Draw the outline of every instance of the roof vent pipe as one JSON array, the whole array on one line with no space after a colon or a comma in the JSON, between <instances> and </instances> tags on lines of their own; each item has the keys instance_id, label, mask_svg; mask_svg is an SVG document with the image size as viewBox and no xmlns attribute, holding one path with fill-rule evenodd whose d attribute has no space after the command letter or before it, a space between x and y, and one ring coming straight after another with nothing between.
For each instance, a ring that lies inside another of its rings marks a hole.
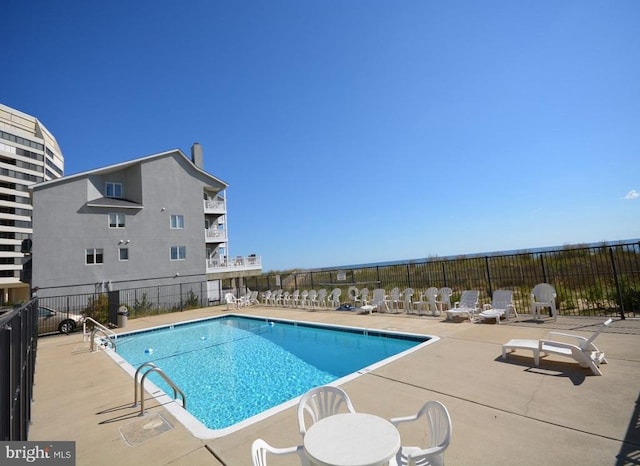
<instances>
[{"instance_id":1,"label":"roof vent pipe","mask_svg":"<svg viewBox=\"0 0 640 466\"><path fill-rule=\"evenodd\" d=\"M191 156L193 164L198 168L203 170L204 169L203 162L203 153L202 146L197 142L192 145L191 150Z\"/></svg>"}]
</instances>

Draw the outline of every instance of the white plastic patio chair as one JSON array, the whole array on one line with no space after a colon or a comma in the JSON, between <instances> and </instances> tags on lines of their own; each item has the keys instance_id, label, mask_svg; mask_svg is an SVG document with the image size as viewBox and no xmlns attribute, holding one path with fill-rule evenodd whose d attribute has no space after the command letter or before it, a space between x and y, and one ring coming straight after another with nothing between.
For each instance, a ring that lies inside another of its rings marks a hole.
<instances>
[{"instance_id":1,"label":"white plastic patio chair","mask_svg":"<svg viewBox=\"0 0 640 466\"><path fill-rule=\"evenodd\" d=\"M474 316L478 309L479 291L477 290L464 290L462 293L459 301L455 303L453 308L446 311L447 315L447 321L457 317L458 318L468 317L470 321L474 321Z\"/></svg>"},{"instance_id":2,"label":"white plastic patio chair","mask_svg":"<svg viewBox=\"0 0 640 466\"><path fill-rule=\"evenodd\" d=\"M241 304L241 298L237 298L231 293L229 292L225 294L225 299L227 306L227 310L230 310L230 307L239 308Z\"/></svg>"},{"instance_id":3,"label":"white plastic patio chair","mask_svg":"<svg viewBox=\"0 0 640 466\"><path fill-rule=\"evenodd\" d=\"M545 283L541 283L534 286L531 295L531 312L534 319L540 319L540 310L543 310L548 307L550 309L552 317L557 321L557 313L555 300L557 295L555 289L552 285Z\"/></svg>"},{"instance_id":4,"label":"white plastic patio chair","mask_svg":"<svg viewBox=\"0 0 640 466\"><path fill-rule=\"evenodd\" d=\"M297 411L300 433L304 436L307 430L307 426L305 422L305 414L311 419L309 426L318 421L326 417L346 411L353 413L356 412L350 399L346 392L338 387L328 386L321 386L312 389L305 393L301 398L299 402Z\"/></svg>"},{"instance_id":5,"label":"white plastic patio chair","mask_svg":"<svg viewBox=\"0 0 640 466\"><path fill-rule=\"evenodd\" d=\"M551 354L568 357L576 361L580 367L586 368L590 368L594 375L603 375L598 366L608 362L605 358L605 353L597 348L593 342L599 336L602 331L612 323L612 319L608 319L603 323L601 327L588 338L577 335L558 332L549 332L548 336L552 335L566 339L571 339L574 343L547 339L534 340L522 339L513 339L502 345L502 358L506 359L507 352L512 352L518 349L526 349L532 351L535 365L539 366L539 360L541 353L543 356Z\"/></svg>"},{"instance_id":6,"label":"white plastic patio chair","mask_svg":"<svg viewBox=\"0 0 640 466\"><path fill-rule=\"evenodd\" d=\"M401 300L403 308L405 312L410 313L413 309L413 304L412 299L414 292L415 291L411 288L405 288L402 293L402 297Z\"/></svg>"},{"instance_id":7,"label":"white plastic patio chair","mask_svg":"<svg viewBox=\"0 0 640 466\"><path fill-rule=\"evenodd\" d=\"M450 444L452 433L452 424L450 416L446 408L441 402L432 400L427 402L415 415L390 419L390 422L397 426L406 422L414 422L424 416L424 422L426 430L427 439L425 444L421 446L402 446L395 458L390 461L390 465L404 466L433 465L444 465L444 453Z\"/></svg>"},{"instance_id":8,"label":"white plastic patio chair","mask_svg":"<svg viewBox=\"0 0 640 466\"><path fill-rule=\"evenodd\" d=\"M493 292L492 303L484 306L483 310L478 315L478 321L481 322L487 320L495 319L496 323L500 325L501 318L508 319L513 313L517 318L517 313L513 301L513 292L510 290L497 290Z\"/></svg>"},{"instance_id":9,"label":"white plastic patio chair","mask_svg":"<svg viewBox=\"0 0 640 466\"><path fill-rule=\"evenodd\" d=\"M303 308L307 306L307 301L309 293L309 290L304 290L300 293L299 302L299 306Z\"/></svg>"},{"instance_id":10,"label":"white plastic patio chair","mask_svg":"<svg viewBox=\"0 0 640 466\"><path fill-rule=\"evenodd\" d=\"M328 301L330 304L334 309L340 306L340 301L341 289L339 288L334 288L328 297Z\"/></svg>"},{"instance_id":11,"label":"white plastic patio chair","mask_svg":"<svg viewBox=\"0 0 640 466\"><path fill-rule=\"evenodd\" d=\"M299 305L300 301L300 292L297 288L296 290L294 290L290 297L290 304L295 307L296 307Z\"/></svg>"},{"instance_id":12,"label":"white plastic patio chair","mask_svg":"<svg viewBox=\"0 0 640 466\"><path fill-rule=\"evenodd\" d=\"M281 305L282 305L282 296L283 292L282 288L277 290L273 291L270 298L270 304L274 306Z\"/></svg>"},{"instance_id":13,"label":"white plastic patio chair","mask_svg":"<svg viewBox=\"0 0 640 466\"><path fill-rule=\"evenodd\" d=\"M394 287L390 292L386 299L387 308L389 312L396 313L400 312L400 300L401 302L400 291L398 287Z\"/></svg>"},{"instance_id":14,"label":"white plastic patio chair","mask_svg":"<svg viewBox=\"0 0 640 466\"><path fill-rule=\"evenodd\" d=\"M419 316L420 315L430 313L435 316L438 309L436 302L438 292L438 288L434 287L429 287L425 291L420 293L419 300L414 303L415 308Z\"/></svg>"},{"instance_id":15,"label":"white plastic patio chair","mask_svg":"<svg viewBox=\"0 0 640 466\"><path fill-rule=\"evenodd\" d=\"M384 307L387 312L389 310L387 306L386 299L386 291L381 288L375 288L372 293L372 300L370 304L377 312L380 312L380 307Z\"/></svg>"},{"instance_id":16,"label":"white plastic patio chair","mask_svg":"<svg viewBox=\"0 0 640 466\"><path fill-rule=\"evenodd\" d=\"M272 293L270 290L267 290L263 292L261 298L262 296L262 303L264 304L268 304Z\"/></svg>"},{"instance_id":17,"label":"white plastic patio chair","mask_svg":"<svg viewBox=\"0 0 640 466\"><path fill-rule=\"evenodd\" d=\"M301 465L305 466L309 465L309 461L305 453L302 445L283 448L277 448L272 446L262 439L256 439L253 443L251 448L252 452L252 456L253 466L268 466L267 457L269 455L276 455L280 456L287 455L298 455Z\"/></svg>"},{"instance_id":18,"label":"white plastic patio chair","mask_svg":"<svg viewBox=\"0 0 640 466\"><path fill-rule=\"evenodd\" d=\"M354 306L359 295L359 291L357 287L353 286L350 286L347 291L347 295L349 299L353 302Z\"/></svg>"},{"instance_id":19,"label":"white plastic patio chair","mask_svg":"<svg viewBox=\"0 0 640 466\"><path fill-rule=\"evenodd\" d=\"M441 287L438 292L438 299L437 301L440 306L441 310L445 311L451 308L451 302L450 300L453 293L452 289L448 287Z\"/></svg>"},{"instance_id":20,"label":"white plastic patio chair","mask_svg":"<svg viewBox=\"0 0 640 466\"><path fill-rule=\"evenodd\" d=\"M317 296L317 300L318 306L322 308L326 308L327 306L327 290L323 288L323 289L318 290Z\"/></svg>"},{"instance_id":21,"label":"white plastic patio chair","mask_svg":"<svg viewBox=\"0 0 640 466\"><path fill-rule=\"evenodd\" d=\"M289 307L291 304L291 294L289 291L285 291L282 293L281 302L284 307Z\"/></svg>"},{"instance_id":22,"label":"white plastic patio chair","mask_svg":"<svg viewBox=\"0 0 640 466\"><path fill-rule=\"evenodd\" d=\"M365 287L365 288L360 289L358 294L355 300L355 306L358 307L365 306L369 304L369 289Z\"/></svg>"},{"instance_id":23,"label":"white plastic patio chair","mask_svg":"<svg viewBox=\"0 0 640 466\"><path fill-rule=\"evenodd\" d=\"M314 308L318 306L317 295L317 291L312 289L311 291L310 289L307 298L307 306L310 308Z\"/></svg>"}]
</instances>

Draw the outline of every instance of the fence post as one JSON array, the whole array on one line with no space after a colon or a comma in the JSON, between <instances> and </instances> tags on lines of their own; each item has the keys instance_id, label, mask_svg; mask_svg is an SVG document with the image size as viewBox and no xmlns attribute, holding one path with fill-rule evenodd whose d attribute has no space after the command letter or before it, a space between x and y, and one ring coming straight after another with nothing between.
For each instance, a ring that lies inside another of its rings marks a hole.
<instances>
[{"instance_id":1,"label":"fence post","mask_svg":"<svg viewBox=\"0 0 640 466\"><path fill-rule=\"evenodd\" d=\"M490 269L489 262L489 256L485 256L485 266L488 285L489 296L491 297L492 295L492 285Z\"/></svg>"},{"instance_id":2,"label":"fence post","mask_svg":"<svg viewBox=\"0 0 640 466\"><path fill-rule=\"evenodd\" d=\"M407 279L407 287L410 288L411 286L411 279L410 268L410 264L408 264L406 265Z\"/></svg>"},{"instance_id":3,"label":"fence post","mask_svg":"<svg viewBox=\"0 0 640 466\"><path fill-rule=\"evenodd\" d=\"M447 277L445 261L442 261L441 264L442 264L443 282L445 287L448 287L448 277Z\"/></svg>"},{"instance_id":4,"label":"fence post","mask_svg":"<svg viewBox=\"0 0 640 466\"><path fill-rule=\"evenodd\" d=\"M609 252L612 266L613 275L619 302L620 304L620 316L623 321L625 319L624 302L621 288L619 283L616 264L615 259L612 248L609 248Z\"/></svg>"},{"instance_id":5,"label":"fence post","mask_svg":"<svg viewBox=\"0 0 640 466\"><path fill-rule=\"evenodd\" d=\"M547 278L546 267L545 269L544 258L542 254L540 256L541 267L542 265L543 282L546 283L548 282Z\"/></svg>"}]
</instances>

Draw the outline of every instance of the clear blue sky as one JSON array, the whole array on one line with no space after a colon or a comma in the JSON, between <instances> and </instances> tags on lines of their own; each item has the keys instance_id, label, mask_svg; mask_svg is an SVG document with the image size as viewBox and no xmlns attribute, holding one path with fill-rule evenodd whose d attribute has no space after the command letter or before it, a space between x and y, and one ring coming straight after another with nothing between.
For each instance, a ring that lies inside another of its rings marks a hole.
<instances>
[{"instance_id":1,"label":"clear blue sky","mask_svg":"<svg viewBox=\"0 0 640 466\"><path fill-rule=\"evenodd\" d=\"M188 155L193 141L203 144L206 170L230 184L228 191L230 255L262 255L264 270L331 266L637 238L640 234L640 2L636 0L407 1L292 0L246 1L84 0L3 0L0 102L39 118L55 135L64 153L67 175L179 147Z\"/></svg>"}]
</instances>

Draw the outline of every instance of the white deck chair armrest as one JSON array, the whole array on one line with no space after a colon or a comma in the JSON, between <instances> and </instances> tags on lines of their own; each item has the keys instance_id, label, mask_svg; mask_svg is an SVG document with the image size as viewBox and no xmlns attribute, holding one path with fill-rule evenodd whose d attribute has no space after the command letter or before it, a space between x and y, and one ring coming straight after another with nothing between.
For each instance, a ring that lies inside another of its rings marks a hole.
<instances>
[{"instance_id":1,"label":"white deck chair armrest","mask_svg":"<svg viewBox=\"0 0 640 466\"><path fill-rule=\"evenodd\" d=\"M548 335L553 335L571 338L576 339L579 343L579 345L585 343L587 340L587 338L578 335L570 334L559 332L549 332Z\"/></svg>"},{"instance_id":2,"label":"white deck chair armrest","mask_svg":"<svg viewBox=\"0 0 640 466\"><path fill-rule=\"evenodd\" d=\"M575 349L576 345L569 343L561 342L553 340L548 340L543 339L539 340L539 348L541 351L545 351L544 350L543 346L546 344L556 347L570 349Z\"/></svg>"},{"instance_id":3,"label":"white deck chair armrest","mask_svg":"<svg viewBox=\"0 0 640 466\"><path fill-rule=\"evenodd\" d=\"M392 418L388 421L395 425L396 424L405 422L416 421L418 416L414 414L415 415L406 416L402 417Z\"/></svg>"},{"instance_id":4,"label":"white deck chair armrest","mask_svg":"<svg viewBox=\"0 0 640 466\"><path fill-rule=\"evenodd\" d=\"M416 450L409 452L407 456L408 458L421 457L438 453L444 449L440 446L435 446L433 447L432 447L420 450Z\"/></svg>"}]
</instances>

